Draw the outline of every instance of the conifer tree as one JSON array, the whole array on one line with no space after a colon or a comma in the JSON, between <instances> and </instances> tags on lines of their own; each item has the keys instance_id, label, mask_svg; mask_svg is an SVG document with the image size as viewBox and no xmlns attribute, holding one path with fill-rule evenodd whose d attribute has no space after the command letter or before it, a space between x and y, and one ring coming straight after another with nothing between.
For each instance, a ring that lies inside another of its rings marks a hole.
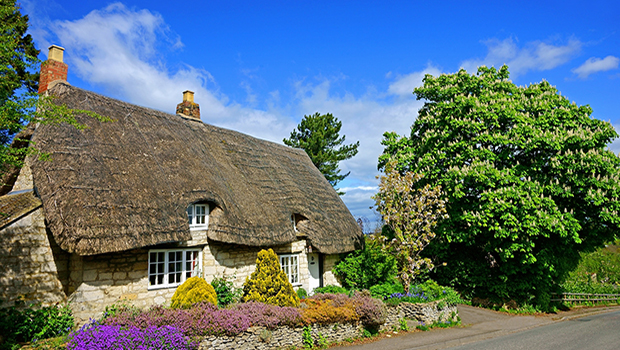
<instances>
[{"instance_id":1,"label":"conifer tree","mask_svg":"<svg viewBox=\"0 0 620 350\"><path fill-rule=\"evenodd\" d=\"M287 276L281 269L276 253L271 249L268 250L261 250L258 254L256 265L256 269L246 281L243 287L244 294L242 299L244 302L255 301L280 306L299 306L299 299L292 285L288 280Z\"/></svg>"}]
</instances>

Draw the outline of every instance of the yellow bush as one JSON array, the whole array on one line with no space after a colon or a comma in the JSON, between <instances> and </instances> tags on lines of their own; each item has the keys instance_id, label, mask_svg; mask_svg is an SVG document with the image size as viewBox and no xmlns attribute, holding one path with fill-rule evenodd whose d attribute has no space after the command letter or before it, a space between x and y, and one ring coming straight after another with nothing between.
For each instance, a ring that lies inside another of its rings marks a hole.
<instances>
[{"instance_id":1,"label":"yellow bush","mask_svg":"<svg viewBox=\"0 0 620 350\"><path fill-rule=\"evenodd\" d=\"M243 288L244 295L242 300L245 302L254 301L280 306L299 306L299 299L296 293L286 275L281 269L278 257L272 249L259 251L256 263L256 270L252 273L250 278L246 278Z\"/></svg>"},{"instance_id":2,"label":"yellow bush","mask_svg":"<svg viewBox=\"0 0 620 350\"><path fill-rule=\"evenodd\" d=\"M191 277L178 287L171 300L171 308L187 308L196 303L204 301L217 305L217 296L213 287L203 279L199 277Z\"/></svg>"}]
</instances>

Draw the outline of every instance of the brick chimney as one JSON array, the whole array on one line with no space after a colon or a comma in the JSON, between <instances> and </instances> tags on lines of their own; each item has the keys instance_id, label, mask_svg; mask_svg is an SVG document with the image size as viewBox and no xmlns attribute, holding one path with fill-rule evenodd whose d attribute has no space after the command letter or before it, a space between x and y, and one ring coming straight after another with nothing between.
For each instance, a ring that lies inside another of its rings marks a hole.
<instances>
[{"instance_id":1,"label":"brick chimney","mask_svg":"<svg viewBox=\"0 0 620 350\"><path fill-rule=\"evenodd\" d=\"M179 103L176 108L176 114L185 116L200 120L200 113L199 104L194 103L194 92L187 90L183 92L183 102Z\"/></svg>"},{"instance_id":2,"label":"brick chimney","mask_svg":"<svg viewBox=\"0 0 620 350\"><path fill-rule=\"evenodd\" d=\"M68 68L67 64L63 63L63 56L64 48L52 44L49 49L48 59L41 64L41 68L39 86L38 92L41 93L45 92L53 81L59 80L66 81L67 77Z\"/></svg>"}]
</instances>

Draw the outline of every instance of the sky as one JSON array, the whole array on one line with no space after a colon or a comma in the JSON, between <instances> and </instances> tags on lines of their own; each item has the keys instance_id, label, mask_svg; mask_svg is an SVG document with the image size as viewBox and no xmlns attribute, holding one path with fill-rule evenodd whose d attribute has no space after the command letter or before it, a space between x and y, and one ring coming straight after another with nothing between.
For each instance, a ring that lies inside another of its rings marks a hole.
<instances>
[{"instance_id":1,"label":"sky","mask_svg":"<svg viewBox=\"0 0 620 350\"><path fill-rule=\"evenodd\" d=\"M342 1L163 1L19 0L23 13L29 15L31 33L43 60L51 43L65 47L64 61L69 65L68 80L72 85L135 104L173 113L185 90L194 90L203 122L235 130L278 143L287 138L305 115L331 113L342 122L341 134L346 136L346 144L360 141L358 155L339 164L343 173L351 173L338 187L347 194L341 197L354 216L376 222L378 218L371 197L377 190L377 160L383 149L381 143L383 132L393 131L407 136L424 101L417 100L413 92L426 74L454 73L463 68L473 74L480 65L499 67L507 63L514 83L522 86L547 80L565 96L579 105L589 104L594 110L592 117L610 122L620 131L620 2L614 1ZM616 153L620 152L620 140L609 145Z\"/></svg>"}]
</instances>

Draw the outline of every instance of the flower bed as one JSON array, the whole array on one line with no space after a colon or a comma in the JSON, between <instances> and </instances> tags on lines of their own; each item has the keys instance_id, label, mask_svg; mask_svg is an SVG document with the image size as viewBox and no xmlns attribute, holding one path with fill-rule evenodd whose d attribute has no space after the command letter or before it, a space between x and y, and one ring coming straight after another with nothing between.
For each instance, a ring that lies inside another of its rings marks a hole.
<instances>
[{"instance_id":1,"label":"flower bed","mask_svg":"<svg viewBox=\"0 0 620 350\"><path fill-rule=\"evenodd\" d=\"M396 328L405 315L406 306L386 307L383 302L364 293L355 293L352 297L342 294L321 294L304 300L299 308L274 306L255 302L239 304L221 310L210 303L199 303L188 309L171 309L156 307L143 311L130 308L121 308L100 322L94 322L71 334L68 349L73 350L93 349L100 350L123 348L148 349L152 348L173 349L262 349L295 346L303 346L303 338L304 326L309 326L313 339L331 342L359 337L364 329L371 328L376 330ZM432 323L441 319L434 319L439 313L431 313L423 322ZM437 308L438 303L428 303ZM142 348L136 344L145 344ZM428 312L423 308L421 312Z\"/></svg>"}]
</instances>

